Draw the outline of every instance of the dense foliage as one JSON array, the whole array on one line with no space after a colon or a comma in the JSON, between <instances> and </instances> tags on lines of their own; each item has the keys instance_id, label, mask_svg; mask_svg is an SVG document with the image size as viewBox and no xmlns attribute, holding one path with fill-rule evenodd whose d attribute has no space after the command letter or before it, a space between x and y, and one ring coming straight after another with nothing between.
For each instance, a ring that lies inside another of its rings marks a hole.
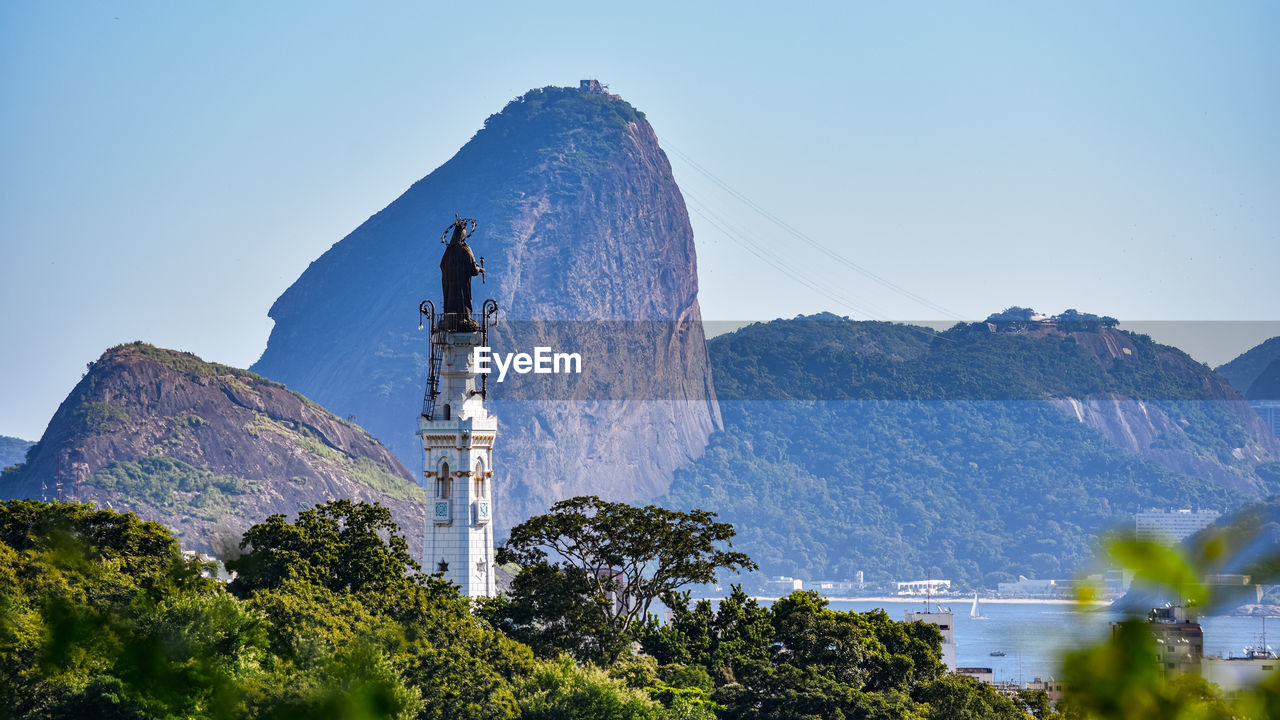
<instances>
[{"instance_id":1,"label":"dense foliage","mask_svg":"<svg viewBox=\"0 0 1280 720\"><path fill-rule=\"evenodd\" d=\"M719 570L755 569L748 555L718 546L730 546L734 531L731 525L715 522L714 514L703 511L681 512L654 506L638 507L587 496L557 502L549 512L517 525L498 554L498 562L516 562L521 568L508 595L491 604L485 611L500 627L544 653L568 652L583 660L614 663L633 639L635 629L649 616L652 602L687 585L713 583Z\"/></svg>"},{"instance_id":2,"label":"dense foliage","mask_svg":"<svg viewBox=\"0 0 1280 720\"><path fill-rule=\"evenodd\" d=\"M1280 359L1280 335L1269 339L1254 347L1230 361L1216 368L1216 372L1228 380L1241 395L1245 395L1253 384L1268 366Z\"/></svg>"},{"instance_id":3,"label":"dense foliage","mask_svg":"<svg viewBox=\"0 0 1280 720\"><path fill-rule=\"evenodd\" d=\"M883 611L863 613L833 611L815 592L796 592L766 608L737 588L713 610L707 599L690 606L687 595L668 595L673 618L663 626L652 622L642 646L661 663L674 663L706 670L713 687L711 700L722 707L721 717L763 719L803 718L824 719L849 718L1026 718L1025 709L1018 703L969 678L947 675L940 659L941 634L934 624L893 622Z\"/></svg>"},{"instance_id":4,"label":"dense foliage","mask_svg":"<svg viewBox=\"0 0 1280 720\"><path fill-rule=\"evenodd\" d=\"M1224 403L1207 400L1209 371L1146 338L1108 329L1109 319L1088 317L1058 323L1074 332L993 332L986 323L959 326L945 333L904 325L853 322L828 315L754 325L709 341L724 426L701 459L678 472L663 505L710 507L739 529L739 545L768 572L812 579L850 578L862 569L870 580L945 577L975 586L991 586L1017 577L1065 577L1090 555L1098 532L1132 522L1132 513L1150 507L1202 507L1226 510L1251 497L1125 451L1071 413L1066 398L1115 397L1143 399L1145 411L1166 413L1173 426L1152 445L1196 463L1213 463L1266 491L1280 488L1276 479L1235 456L1250 441L1237 414ZM1124 342L1130 351L1113 361L1093 350Z\"/></svg>"},{"instance_id":5,"label":"dense foliage","mask_svg":"<svg viewBox=\"0 0 1280 720\"><path fill-rule=\"evenodd\" d=\"M232 567L242 573L230 587L208 577L208 567L183 556L167 530L154 523L87 505L10 501L0 506L0 716L19 718L495 718L657 720L731 718L1023 718L1018 704L966 679L945 676L939 663L939 633L933 626L893 622L883 613L835 613L814 595L799 593L766 608L737 590L713 613L705 601L691 608L685 595L667 594L674 619L664 626L651 619L636 635L645 652L628 648L607 665L583 664L567 656L541 659L476 615L454 585L415 572L397 530L381 507L339 500L304 512L292 523L277 515L251 529Z\"/></svg>"},{"instance_id":6,"label":"dense foliage","mask_svg":"<svg viewBox=\"0 0 1280 720\"><path fill-rule=\"evenodd\" d=\"M1280 400L1280 358L1272 362L1263 370L1249 387L1245 395L1249 401L1273 401Z\"/></svg>"}]
</instances>

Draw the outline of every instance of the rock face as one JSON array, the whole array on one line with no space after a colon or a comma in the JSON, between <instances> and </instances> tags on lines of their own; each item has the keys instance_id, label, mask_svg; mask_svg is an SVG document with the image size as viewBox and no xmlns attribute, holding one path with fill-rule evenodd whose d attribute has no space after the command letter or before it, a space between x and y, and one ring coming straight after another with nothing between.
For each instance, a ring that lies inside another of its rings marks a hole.
<instances>
[{"instance_id":1,"label":"rock face","mask_svg":"<svg viewBox=\"0 0 1280 720\"><path fill-rule=\"evenodd\" d=\"M110 348L92 367L59 408L26 464L7 471L0 481L0 496L54 499L60 469L66 496L129 512L171 526L185 549L221 552L250 525L275 512L288 514L335 497L379 502L390 507L414 547L421 547L422 491L392 454L361 428L341 420L300 395L248 371L205 362L193 355L137 343Z\"/></svg>"},{"instance_id":2,"label":"rock face","mask_svg":"<svg viewBox=\"0 0 1280 720\"><path fill-rule=\"evenodd\" d=\"M490 343L496 352L532 352L535 345L582 354L582 375L571 378L531 375L487 386L501 428L495 451L496 521L502 530L564 497L587 493L631 501L663 493L675 468L699 456L720 420L709 372L697 298L696 254L685 205L652 128L640 113L619 98L587 84L581 89L551 87L529 92L492 117L455 156L327 251L278 299L269 313L276 323L264 354L252 369L297 389L342 415L353 414L409 467L420 472L423 452L415 435L426 376L427 333L415 331L415 309L423 298L440 305L440 233L458 214L476 219L479 228L470 241L476 255L485 257L488 284L474 283L475 305L492 296L502 309Z\"/></svg>"}]
</instances>

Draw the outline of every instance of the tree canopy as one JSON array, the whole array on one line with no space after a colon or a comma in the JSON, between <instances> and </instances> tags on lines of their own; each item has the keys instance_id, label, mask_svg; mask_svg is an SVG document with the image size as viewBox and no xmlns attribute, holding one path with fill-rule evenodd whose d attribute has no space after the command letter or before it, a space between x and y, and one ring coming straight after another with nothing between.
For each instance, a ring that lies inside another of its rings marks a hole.
<instances>
[{"instance_id":1,"label":"tree canopy","mask_svg":"<svg viewBox=\"0 0 1280 720\"><path fill-rule=\"evenodd\" d=\"M730 549L734 530L730 524L715 522L715 514L700 510L681 512L654 506L638 507L588 496L557 502L547 514L536 516L513 528L507 542L498 553L499 562L514 562L524 566L513 588L511 603L517 607L506 615L509 627L534 631L536 626L562 619L547 604L558 603L579 632L565 624L564 630L578 638L560 649L578 651L584 658L616 660L638 623L644 622L655 599L688 585L714 582L718 571L756 568L748 556ZM581 632L589 628L596 642L585 642Z\"/></svg>"}]
</instances>

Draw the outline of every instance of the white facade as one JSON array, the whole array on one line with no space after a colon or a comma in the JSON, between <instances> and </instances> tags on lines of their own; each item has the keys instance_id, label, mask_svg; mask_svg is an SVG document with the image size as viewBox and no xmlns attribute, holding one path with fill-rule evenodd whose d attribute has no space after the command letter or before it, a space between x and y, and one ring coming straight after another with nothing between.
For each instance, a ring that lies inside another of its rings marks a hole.
<instances>
[{"instance_id":1,"label":"white facade","mask_svg":"<svg viewBox=\"0 0 1280 720\"><path fill-rule=\"evenodd\" d=\"M936 580L924 580L897 582L897 595L921 595L937 593L941 593L949 590L951 585L951 580L940 579Z\"/></svg>"},{"instance_id":2,"label":"white facade","mask_svg":"<svg viewBox=\"0 0 1280 720\"><path fill-rule=\"evenodd\" d=\"M922 612L906 611L905 616L906 622L923 622L937 625L942 635L942 661L949 671L953 672L957 671L957 648L954 637L954 614L950 612Z\"/></svg>"},{"instance_id":3,"label":"white facade","mask_svg":"<svg viewBox=\"0 0 1280 720\"><path fill-rule=\"evenodd\" d=\"M497 430L497 421L486 409L477 384L472 350L482 342L481 332L448 332L438 330L431 340L440 348L439 389L431 419L421 416L419 432L426 457L425 483L428 501L422 570L429 573L441 572L446 579L460 586L462 594L471 597L492 597L496 595L496 585L492 520L492 450Z\"/></svg>"},{"instance_id":4,"label":"white facade","mask_svg":"<svg viewBox=\"0 0 1280 720\"><path fill-rule=\"evenodd\" d=\"M1274 657L1230 658L1207 656L1201 660L1201 671L1205 680L1216 684L1225 692L1230 693L1255 687L1273 675L1280 664L1280 660Z\"/></svg>"},{"instance_id":5,"label":"white facade","mask_svg":"<svg viewBox=\"0 0 1280 720\"><path fill-rule=\"evenodd\" d=\"M1167 510L1152 509L1135 515L1135 535L1140 540L1167 543L1176 543L1213 523L1221 514L1210 510L1193 511L1189 509Z\"/></svg>"}]
</instances>

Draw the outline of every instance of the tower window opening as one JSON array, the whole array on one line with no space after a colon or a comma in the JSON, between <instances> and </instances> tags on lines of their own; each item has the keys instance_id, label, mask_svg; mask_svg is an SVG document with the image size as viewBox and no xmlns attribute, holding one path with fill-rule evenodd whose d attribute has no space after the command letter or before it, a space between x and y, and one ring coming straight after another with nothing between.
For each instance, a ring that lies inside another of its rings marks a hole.
<instances>
[{"instance_id":1,"label":"tower window opening","mask_svg":"<svg viewBox=\"0 0 1280 720\"><path fill-rule=\"evenodd\" d=\"M444 420L451 420L451 404L445 404L443 409L444 415Z\"/></svg>"},{"instance_id":2,"label":"tower window opening","mask_svg":"<svg viewBox=\"0 0 1280 720\"><path fill-rule=\"evenodd\" d=\"M474 488L476 498L481 499L486 497L487 490L484 475L484 469L483 462L478 460L475 467L474 478Z\"/></svg>"},{"instance_id":3,"label":"tower window opening","mask_svg":"<svg viewBox=\"0 0 1280 720\"><path fill-rule=\"evenodd\" d=\"M437 497L440 499L446 499L450 497L451 481L449 467L448 463L441 463L440 470L437 480L436 489L437 487Z\"/></svg>"}]
</instances>

